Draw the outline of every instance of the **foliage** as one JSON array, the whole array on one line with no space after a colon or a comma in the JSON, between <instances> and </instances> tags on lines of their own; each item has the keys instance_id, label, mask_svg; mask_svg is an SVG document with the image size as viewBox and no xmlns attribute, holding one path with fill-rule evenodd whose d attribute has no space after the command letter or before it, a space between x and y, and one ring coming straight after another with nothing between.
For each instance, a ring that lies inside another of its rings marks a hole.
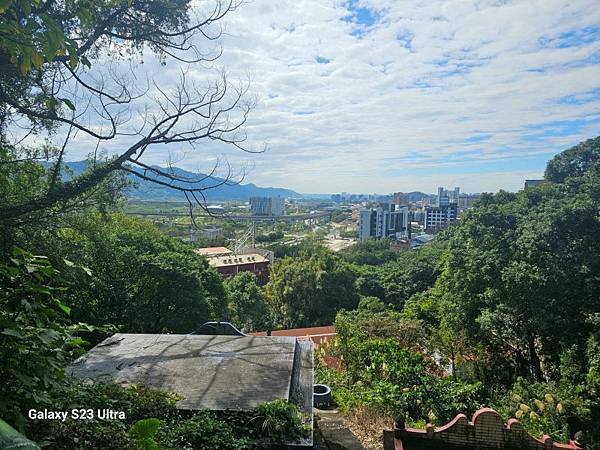
<instances>
[{"instance_id":1,"label":"foliage","mask_svg":"<svg viewBox=\"0 0 600 450\"><path fill-rule=\"evenodd\" d=\"M532 435L540 437L545 434L549 435L557 441L568 441L570 437L570 424L575 420L582 422L589 421L591 412L589 408L589 402L584 399L581 392L577 387L554 383L531 383L520 377L508 393L500 398L495 406L505 417L516 417Z\"/></svg>"},{"instance_id":2,"label":"foliage","mask_svg":"<svg viewBox=\"0 0 600 450\"><path fill-rule=\"evenodd\" d=\"M268 442L287 442L296 440L304 435L305 429L298 406L283 399L279 399L271 402L261 404L257 408L257 414L252 420L257 420L257 427L260 431L261 439Z\"/></svg>"},{"instance_id":3,"label":"foliage","mask_svg":"<svg viewBox=\"0 0 600 450\"><path fill-rule=\"evenodd\" d=\"M81 408L94 410L107 408L125 413L125 420L79 420L68 418L64 421L29 421L28 434L38 442L46 442L48 448L82 450L91 448L116 449L204 449L208 450L259 448L264 444L293 440L304 435L305 429L297 406L280 400L260 405L255 410L218 412L205 410L191 413L178 410L175 406L178 397L168 393L146 389L135 385L126 388L110 383L90 383L67 383L63 389L53 397L53 409L68 411Z\"/></svg>"},{"instance_id":4,"label":"foliage","mask_svg":"<svg viewBox=\"0 0 600 450\"><path fill-rule=\"evenodd\" d=\"M68 318L71 309L63 302L65 291L58 272L45 257L36 256L15 247L9 262L0 264L0 380L0 408L5 419L21 428L23 424L20 412L34 405L49 405L51 401L50 394L60 386L60 382L64 375L64 366L72 354L79 349L82 339L74 336L77 327L69 327Z\"/></svg>"},{"instance_id":5,"label":"foliage","mask_svg":"<svg viewBox=\"0 0 600 450\"><path fill-rule=\"evenodd\" d=\"M238 436L231 424L215 419L213 414L207 411L202 411L195 414L190 419L180 422L169 434L168 443L170 447L199 450L220 450L225 448L234 450L247 448L249 443L246 438L242 436Z\"/></svg>"},{"instance_id":6,"label":"foliage","mask_svg":"<svg viewBox=\"0 0 600 450\"><path fill-rule=\"evenodd\" d=\"M410 423L418 423L423 420L438 424L444 424L460 412L472 413L484 404L483 387L481 383L470 384L451 378L438 376L430 371L434 366L421 355L405 348L393 339L370 339L366 341L354 341L353 346L345 350L346 371L321 367L317 368L317 381L329 384L332 388L334 398L342 410L366 405L386 412L390 415L402 415Z\"/></svg>"},{"instance_id":7,"label":"foliage","mask_svg":"<svg viewBox=\"0 0 600 450\"><path fill-rule=\"evenodd\" d=\"M17 246L36 252L40 241L48 238L48 234L61 227L75 213L84 213L93 207L103 211L109 211L119 206L123 198L123 192L127 184L125 177L114 173L83 195L74 196L71 201L62 203L43 214L35 214L24 221L15 223L3 222L0 228L0 248L4 254L9 253L12 247ZM8 149L0 143L0 209L11 205L26 202L32 198L40 197L62 185L71 174L64 170L56 172L50 164L42 164L37 160L56 157L57 149L48 144L36 148L28 149L22 157L27 160L14 163L19 157L17 152Z\"/></svg>"},{"instance_id":8,"label":"foliage","mask_svg":"<svg viewBox=\"0 0 600 450\"><path fill-rule=\"evenodd\" d=\"M359 293L364 296L373 296L381 299L384 303L392 305L400 311L408 299L413 295L424 291L433 286L440 272L439 264L446 245L444 240L439 239L429 245L417 250L397 254L396 260L380 266L352 266L357 275L356 287Z\"/></svg>"},{"instance_id":9,"label":"foliage","mask_svg":"<svg viewBox=\"0 0 600 450\"><path fill-rule=\"evenodd\" d=\"M103 420L99 419L83 420L68 418L64 421L28 421L29 432L32 438L39 442L45 442L53 449L83 449L94 448L139 450L138 440L143 439L140 421L147 423L145 419L159 418L166 423L178 419L179 413L175 406L177 397L170 394L134 386L126 388L110 383L91 384L75 382L69 382L54 395L52 408L56 410L69 411L73 409L91 409L95 412L106 408L125 412L125 420Z\"/></svg>"},{"instance_id":10,"label":"foliage","mask_svg":"<svg viewBox=\"0 0 600 450\"><path fill-rule=\"evenodd\" d=\"M383 239L379 239L369 238L367 241L359 242L339 252L339 255L348 262L360 265L381 265L398 259L399 253L398 251L391 249L391 240L387 238Z\"/></svg>"},{"instance_id":11,"label":"foliage","mask_svg":"<svg viewBox=\"0 0 600 450\"><path fill-rule=\"evenodd\" d=\"M545 179L555 183L564 183L569 178L576 178L593 175L600 175L600 136L595 138L587 140L557 155L548 162L545 173Z\"/></svg>"},{"instance_id":12,"label":"foliage","mask_svg":"<svg viewBox=\"0 0 600 450\"><path fill-rule=\"evenodd\" d=\"M596 219L600 213L600 197L597 192L598 180L591 178L579 185L548 185L516 194L501 193L483 195L479 207L467 212L453 232L441 274L434 289L420 299L433 303L438 303L446 321L451 319L455 331L464 332L470 341L481 343L491 355L511 355L515 374L542 381L545 376L555 377L561 349L577 345L582 349L593 327L572 318L586 316L600 309L597 293L600 280L591 274L600 273L600 222Z\"/></svg>"},{"instance_id":13,"label":"foliage","mask_svg":"<svg viewBox=\"0 0 600 450\"><path fill-rule=\"evenodd\" d=\"M335 323L338 345L337 349L346 360L351 357L352 349L360 342L375 338L380 339L393 338L405 348L420 349L424 345L423 335L423 329L418 321L404 318L401 313L389 308L376 298L372 297L362 297L356 310L338 312Z\"/></svg>"},{"instance_id":14,"label":"foliage","mask_svg":"<svg viewBox=\"0 0 600 450\"><path fill-rule=\"evenodd\" d=\"M185 333L193 331L207 320L222 320L228 317L226 295L219 276L208 264L205 259L196 254L191 247L177 239L166 236L149 223L120 214L91 213L74 218L70 222L71 226L60 229L56 240L48 239L45 253L62 255L71 261L85 265L91 269L91 277L74 279L70 297L74 319L92 324L112 324L127 332L174 332Z\"/></svg>"},{"instance_id":15,"label":"foliage","mask_svg":"<svg viewBox=\"0 0 600 450\"><path fill-rule=\"evenodd\" d=\"M357 305L358 299L354 288L355 276L350 267L331 252L323 251L307 257L286 257L275 262L271 272L269 281L265 288L266 297L270 306L279 316L279 325L285 327L300 327L305 326L328 325L333 322L336 312L342 308L351 309Z\"/></svg>"},{"instance_id":16,"label":"foliage","mask_svg":"<svg viewBox=\"0 0 600 450\"><path fill-rule=\"evenodd\" d=\"M224 285L228 297L230 314L234 324L244 330L249 332L258 330L269 326L268 308L261 290L257 283L256 276L251 272L240 272L233 277L225 281Z\"/></svg>"},{"instance_id":17,"label":"foliage","mask_svg":"<svg viewBox=\"0 0 600 450\"><path fill-rule=\"evenodd\" d=\"M0 61L2 69L0 85L8 96L2 101L25 108L37 100L37 106L28 114L32 119L38 117L57 117L63 104L68 110L76 110L75 99L55 96L51 84L51 77L47 76L63 64L73 72L80 66L91 68L92 62L111 48L111 57L139 52L146 46L159 53L166 43L166 33L181 30L188 22L186 1L153 1L145 9L138 1L107 1L43 2L27 0L3 0L0 4Z\"/></svg>"},{"instance_id":18,"label":"foliage","mask_svg":"<svg viewBox=\"0 0 600 450\"><path fill-rule=\"evenodd\" d=\"M274 252L274 257L277 259L288 257L297 257L308 258L313 255L318 255L329 252L317 239L307 239L296 245L288 245L277 243L269 245L267 248Z\"/></svg>"},{"instance_id":19,"label":"foliage","mask_svg":"<svg viewBox=\"0 0 600 450\"><path fill-rule=\"evenodd\" d=\"M265 234L261 234L256 236L255 240L260 243L277 241L278 240L282 239L284 237L284 233L281 231L275 231Z\"/></svg>"}]
</instances>

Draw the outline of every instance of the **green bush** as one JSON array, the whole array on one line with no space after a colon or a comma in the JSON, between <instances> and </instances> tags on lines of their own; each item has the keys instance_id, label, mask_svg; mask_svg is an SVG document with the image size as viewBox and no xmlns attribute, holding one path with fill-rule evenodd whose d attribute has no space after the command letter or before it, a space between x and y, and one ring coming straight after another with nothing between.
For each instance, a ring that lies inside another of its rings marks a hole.
<instances>
[{"instance_id":1,"label":"green bush","mask_svg":"<svg viewBox=\"0 0 600 450\"><path fill-rule=\"evenodd\" d=\"M305 430L298 406L282 399L259 405L257 409L257 415L252 421L256 420L263 441L280 442L288 442L299 438L304 434Z\"/></svg>"},{"instance_id":2,"label":"green bush","mask_svg":"<svg viewBox=\"0 0 600 450\"><path fill-rule=\"evenodd\" d=\"M273 443L292 441L304 435L306 430L298 407L283 400L278 400L260 405L256 409L248 411L201 411L194 413L178 410L175 405L178 396L133 385L126 388L113 383L87 383L73 382L52 397L52 409L66 411L73 409L108 409L125 412L125 420L76 420L69 417L64 421L43 421L29 420L27 436L36 442L43 443L50 449L85 450L89 449L128 450L182 449L207 450L258 448Z\"/></svg>"},{"instance_id":3,"label":"green bush","mask_svg":"<svg viewBox=\"0 0 600 450\"><path fill-rule=\"evenodd\" d=\"M51 406L51 394L59 387L64 375L63 367L78 349L83 339L73 336L78 327L69 326L68 321L70 309L62 300L65 290L58 272L45 257L35 256L20 249L14 249L9 261L5 263L0 262L0 408L4 419L21 430L24 424L22 413L34 405L43 406Z\"/></svg>"},{"instance_id":4,"label":"green bush","mask_svg":"<svg viewBox=\"0 0 600 450\"><path fill-rule=\"evenodd\" d=\"M200 411L191 418L180 423L169 432L166 439L168 448L201 450L244 449L249 446L249 440L244 436L239 436L236 432L235 427L226 422L217 420L212 412L204 411Z\"/></svg>"},{"instance_id":5,"label":"green bush","mask_svg":"<svg viewBox=\"0 0 600 450\"><path fill-rule=\"evenodd\" d=\"M520 377L510 391L504 395L499 397L493 406L505 417L516 417L531 434L538 437L547 434L557 441L568 441L571 433L587 428L591 418L591 402L585 397L581 387L573 386L566 387L556 383L531 383Z\"/></svg>"},{"instance_id":6,"label":"green bush","mask_svg":"<svg viewBox=\"0 0 600 450\"><path fill-rule=\"evenodd\" d=\"M344 410L363 405L374 407L392 416L401 415L405 417L408 423L413 424L424 421L436 424L444 424L460 413L471 414L484 405L484 389L481 383L468 383L448 377L442 377L432 373L432 364L421 355L405 348L395 339L368 339L364 341L354 340L344 351L346 370L342 371L317 365L316 375L317 381L331 386L334 400Z\"/></svg>"}]
</instances>

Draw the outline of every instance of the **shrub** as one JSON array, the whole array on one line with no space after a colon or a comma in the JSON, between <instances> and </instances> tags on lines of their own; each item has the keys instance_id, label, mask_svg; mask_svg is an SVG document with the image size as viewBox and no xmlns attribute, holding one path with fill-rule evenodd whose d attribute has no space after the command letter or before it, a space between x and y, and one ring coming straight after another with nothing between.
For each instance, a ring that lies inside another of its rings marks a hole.
<instances>
[{"instance_id":1,"label":"shrub","mask_svg":"<svg viewBox=\"0 0 600 450\"><path fill-rule=\"evenodd\" d=\"M249 446L249 440L244 436L240 436L235 432L235 428L230 424L216 419L213 413L206 411L200 411L191 418L180 423L169 433L166 438L169 448L201 450L244 449Z\"/></svg>"},{"instance_id":2,"label":"shrub","mask_svg":"<svg viewBox=\"0 0 600 450\"><path fill-rule=\"evenodd\" d=\"M519 378L510 391L499 397L494 406L505 418L512 417L519 419L525 429L535 436L550 435L555 441L568 441L571 433L578 431L585 422L589 421L591 413L589 403L581 394L576 387L566 389L555 383L530 383L522 378ZM569 430L570 423L578 429ZM575 417L579 425L572 422Z\"/></svg>"},{"instance_id":3,"label":"shrub","mask_svg":"<svg viewBox=\"0 0 600 450\"><path fill-rule=\"evenodd\" d=\"M264 403L258 406L257 411L258 414L252 420L256 420L263 441L280 442L289 442L302 437L305 431L300 412L298 406L282 399Z\"/></svg>"},{"instance_id":4,"label":"shrub","mask_svg":"<svg viewBox=\"0 0 600 450\"><path fill-rule=\"evenodd\" d=\"M50 395L59 387L64 375L63 367L73 352L77 350L82 340L73 335L77 328L68 326L69 307L62 302L64 288L58 272L45 257L37 256L15 248L9 262L0 264L0 409L5 420L21 429L25 425L21 413L34 405L51 406Z\"/></svg>"}]
</instances>

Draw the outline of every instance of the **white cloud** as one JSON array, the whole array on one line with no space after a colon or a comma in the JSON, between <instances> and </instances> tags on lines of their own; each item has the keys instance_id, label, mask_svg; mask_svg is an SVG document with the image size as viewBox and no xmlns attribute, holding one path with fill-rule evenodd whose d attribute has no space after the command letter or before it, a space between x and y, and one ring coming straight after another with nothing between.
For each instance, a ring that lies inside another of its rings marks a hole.
<instances>
[{"instance_id":1,"label":"white cloud","mask_svg":"<svg viewBox=\"0 0 600 450\"><path fill-rule=\"evenodd\" d=\"M255 167L248 180L264 185L280 185L304 192L421 190L432 191L438 184L459 185L465 190L519 189L525 177L541 176L545 159L579 141L600 134L600 9L596 0L409 0L359 0L358 5L379 12L379 21L359 37L352 33L361 25L341 20L348 15L347 3L337 0L253 0L225 19L227 34L223 39L224 53L219 64L227 68L231 78L252 77L251 93L260 99L248 123L248 132L254 143L269 142L269 152L252 157L209 144L203 152L189 154L182 166L199 168L217 153L224 152L235 165L251 158ZM157 71L157 82L169 87L177 66L169 63L166 76ZM149 156L158 164L166 159L166 149ZM520 169L520 161L536 161L537 168ZM551 124L578 120L556 132ZM487 137L479 142L468 140L481 134ZM205 72L200 68L194 69L199 80ZM328 64L317 63L317 57L328 59Z\"/></svg>"}]
</instances>

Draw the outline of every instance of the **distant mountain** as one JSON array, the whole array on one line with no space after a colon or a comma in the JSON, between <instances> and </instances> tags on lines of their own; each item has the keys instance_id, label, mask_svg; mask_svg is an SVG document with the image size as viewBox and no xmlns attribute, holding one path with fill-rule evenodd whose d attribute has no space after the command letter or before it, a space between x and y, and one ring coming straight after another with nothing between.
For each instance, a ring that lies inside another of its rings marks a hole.
<instances>
[{"instance_id":1,"label":"distant mountain","mask_svg":"<svg viewBox=\"0 0 600 450\"><path fill-rule=\"evenodd\" d=\"M304 196L290 189L270 187L259 187L252 183L224 184L202 191L208 201L242 200L246 201L253 196L300 198ZM130 180L136 185L126 194L130 199L148 201L186 201L183 193L171 188L138 178L133 175L129 175ZM205 174L190 172L180 168L172 168L172 172L178 177L193 180L204 178ZM87 161L67 162L68 169L75 177L87 168ZM224 179L216 177L210 177L193 186L198 187L209 187L222 183ZM170 182L170 180L147 171L146 175L159 181ZM152 166L166 172L167 169L156 166ZM179 186L185 183L174 183Z\"/></svg>"},{"instance_id":2,"label":"distant mountain","mask_svg":"<svg viewBox=\"0 0 600 450\"><path fill-rule=\"evenodd\" d=\"M418 191L413 191L415 192L410 192L405 194L408 198L409 202L417 202L422 200L425 198L435 198L436 196L432 194L426 194L422 192Z\"/></svg>"}]
</instances>

